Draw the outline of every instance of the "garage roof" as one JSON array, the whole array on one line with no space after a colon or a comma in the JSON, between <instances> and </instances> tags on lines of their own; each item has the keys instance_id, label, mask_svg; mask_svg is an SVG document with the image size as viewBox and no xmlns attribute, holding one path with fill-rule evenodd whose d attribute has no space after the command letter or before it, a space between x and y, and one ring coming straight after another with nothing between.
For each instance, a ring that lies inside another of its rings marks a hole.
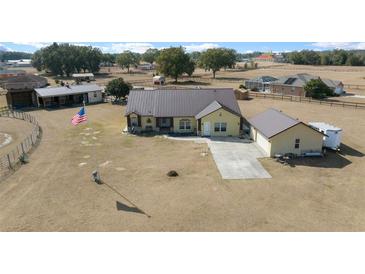
<instances>
[{"instance_id":1,"label":"garage roof","mask_svg":"<svg viewBox=\"0 0 365 274\"><path fill-rule=\"evenodd\" d=\"M268 139L300 123L300 121L289 116L276 109L271 108L249 119L248 118L248 122Z\"/></svg>"},{"instance_id":2,"label":"garage roof","mask_svg":"<svg viewBox=\"0 0 365 274\"><path fill-rule=\"evenodd\" d=\"M73 85L57 87L39 88L35 89L36 93L41 97L50 97L63 96L77 94L81 94L96 91L100 91L103 89L99 86L94 84L90 84L86 85Z\"/></svg>"}]
</instances>

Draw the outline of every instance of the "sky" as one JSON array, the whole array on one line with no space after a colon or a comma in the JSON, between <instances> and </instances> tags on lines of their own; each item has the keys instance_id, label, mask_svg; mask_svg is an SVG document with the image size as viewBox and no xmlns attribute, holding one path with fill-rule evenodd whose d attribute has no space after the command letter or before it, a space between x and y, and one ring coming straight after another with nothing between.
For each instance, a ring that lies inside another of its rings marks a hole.
<instances>
[{"instance_id":1,"label":"sky","mask_svg":"<svg viewBox=\"0 0 365 274\"><path fill-rule=\"evenodd\" d=\"M232 48L241 53L250 53L254 51L269 52L286 52L305 49L321 51L323 50L340 49L365 49L365 42L200 42L202 43L196 42L71 42L71 44L80 45L89 45L95 47L99 47L104 53L119 53L128 50L135 52L142 53L151 48L156 48L160 49L172 46L178 46L182 45L188 52L197 51L202 51L211 48L223 47ZM50 42L0 42L0 50L29 52L32 53L37 50L50 44Z\"/></svg>"}]
</instances>

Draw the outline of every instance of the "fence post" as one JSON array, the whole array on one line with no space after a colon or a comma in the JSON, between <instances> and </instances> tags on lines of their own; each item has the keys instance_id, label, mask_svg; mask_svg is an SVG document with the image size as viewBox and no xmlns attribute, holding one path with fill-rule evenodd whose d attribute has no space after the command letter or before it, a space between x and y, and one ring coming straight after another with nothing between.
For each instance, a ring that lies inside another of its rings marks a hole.
<instances>
[{"instance_id":1,"label":"fence post","mask_svg":"<svg viewBox=\"0 0 365 274\"><path fill-rule=\"evenodd\" d=\"M21 142L21 146L23 154L25 154L23 143L24 142Z\"/></svg>"},{"instance_id":2,"label":"fence post","mask_svg":"<svg viewBox=\"0 0 365 274\"><path fill-rule=\"evenodd\" d=\"M10 170L11 168L12 170L12 167L10 159L10 155L8 154L7 153L7 158Z\"/></svg>"}]
</instances>

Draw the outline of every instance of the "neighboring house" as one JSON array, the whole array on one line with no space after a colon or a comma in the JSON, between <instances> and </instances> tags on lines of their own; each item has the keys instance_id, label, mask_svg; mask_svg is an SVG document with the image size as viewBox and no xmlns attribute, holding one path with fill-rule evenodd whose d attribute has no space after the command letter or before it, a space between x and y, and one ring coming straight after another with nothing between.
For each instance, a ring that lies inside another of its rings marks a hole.
<instances>
[{"instance_id":1,"label":"neighboring house","mask_svg":"<svg viewBox=\"0 0 365 274\"><path fill-rule=\"evenodd\" d=\"M26 75L21 75L9 78L1 82L1 87L8 91L6 96L8 105L15 108L28 107L36 106L37 104L36 97L34 89L44 87L48 85L47 79L46 78L30 74L24 74Z\"/></svg>"},{"instance_id":2,"label":"neighboring house","mask_svg":"<svg viewBox=\"0 0 365 274\"><path fill-rule=\"evenodd\" d=\"M245 86L247 89L261 91L269 91L269 86L271 82L278 80L279 79L269 76L262 76L248 80L245 81Z\"/></svg>"},{"instance_id":3,"label":"neighboring house","mask_svg":"<svg viewBox=\"0 0 365 274\"><path fill-rule=\"evenodd\" d=\"M194 135L203 136L239 136L242 122L242 116L233 89L190 89L188 90L156 90L152 91L142 90L132 90L129 95L128 102L125 114L129 131L143 132L148 131Z\"/></svg>"},{"instance_id":4,"label":"neighboring house","mask_svg":"<svg viewBox=\"0 0 365 274\"><path fill-rule=\"evenodd\" d=\"M306 94L304 87L310 80L315 79L320 79L331 89L337 94L341 95L344 91L343 88L344 86L342 82L334 80L327 79L323 79L317 76L315 76L305 73L301 73L303 74L298 74L294 75L281 77L276 81L270 83L270 91L273 93L288 95L303 96L303 98Z\"/></svg>"},{"instance_id":5,"label":"neighboring house","mask_svg":"<svg viewBox=\"0 0 365 274\"><path fill-rule=\"evenodd\" d=\"M137 67L138 69L143 70L151 70L155 69L155 65L150 63L142 63L143 64L139 64Z\"/></svg>"},{"instance_id":6,"label":"neighboring house","mask_svg":"<svg viewBox=\"0 0 365 274\"><path fill-rule=\"evenodd\" d=\"M31 59L22 59L20 60L10 60L6 61L6 65L16 67L30 67L32 66L31 61Z\"/></svg>"},{"instance_id":7,"label":"neighboring house","mask_svg":"<svg viewBox=\"0 0 365 274\"><path fill-rule=\"evenodd\" d=\"M262 54L254 58L255 61L265 61L270 62L274 61L274 55L271 53L265 53L263 54Z\"/></svg>"},{"instance_id":8,"label":"neighboring house","mask_svg":"<svg viewBox=\"0 0 365 274\"><path fill-rule=\"evenodd\" d=\"M72 77L77 81L90 81L95 80L94 74L92 73L74 73L76 74L72 74Z\"/></svg>"},{"instance_id":9,"label":"neighboring house","mask_svg":"<svg viewBox=\"0 0 365 274\"><path fill-rule=\"evenodd\" d=\"M85 104L99 103L103 101L102 93L102 89L100 86L93 84L86 84L84 85L68 85L59 87L55 87L41 88L35 89L38 107L49 107L69 105L77 104L81 104L85 101Z\"/></svg>"},{"instance_id":10,"label":"neighboring house","mask_svg":"<svg viewBox=\"0 0 365 274\"><path fill-rule=\"evenodd\" d=\"M5 79L17 76L24 75L26 74L26 72L22 70L0 70L0 81L4 80Z\"/></svg>"},{"instance_id":11,"label":"neighboring house","mask_svg":"<svg viewBox=\"0 0 365 274\"><path fill-rule=\"evenodd\" d=\"M154 76L153 79L153 84L156 85L164 85L165 83L165 78L166 77L162 76L156 75L158 76Z\"/></svg>"},{"instance_id":12,"label":"neighboring house","mask_svg":"<svg viewBox=\"0 0 365 274\"><path fill-rule=\"evenodd\" d=\"M296 155L304 155L307 153L321 153L322 149L324 134L316 130L304 123L285 114L278 110L271 108L247 120L249 121L250 127L250 136L261 148L266 154L266 155L271 157L279 154L283 155L287 153L292 153Z\"/></svg>"}]
</instances>

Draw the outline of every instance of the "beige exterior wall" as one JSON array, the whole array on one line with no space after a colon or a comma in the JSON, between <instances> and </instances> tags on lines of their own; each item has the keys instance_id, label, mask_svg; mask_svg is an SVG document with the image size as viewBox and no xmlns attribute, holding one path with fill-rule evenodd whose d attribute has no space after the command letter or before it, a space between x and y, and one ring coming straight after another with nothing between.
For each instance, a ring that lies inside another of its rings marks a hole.
<instances>
[{"instance_id":1,"label":"beige exterior wall","mask_svg":"<svg viewBox=\"0 0 365 274\"><path fill-rule=\"evenodd\" d=\"M200 133L202 136L204 129L204 123L206 122L210 122L210 136L239 136L240 132L240 117L225 110L225 109L222 108L202 118L201 119L201 133ZM223 122L227 123L227 128L226 132L215 132L214 129L214 124L218 122Z\"/></svg>"},{"instance_id":2,"label":"beige exterior wall","mask_svg":"<svg viewBox=\"0 0 365 274\"><path fill-rule=\"evenodd\" d=\"M142 130L146 130L146 126L152 126L152 130L154 131L158 130L156 128L156 118L151 116L141 116L141 126Z\"/></svg>"},{"instance_id":3,"label":"beige exterior wall","mask_svg":"<svg viewBox=\"0 0 365 274\"><path fill-rule=\"evenodd\" d=\"M183 133L196 132L197 126L197 120L193 117L174 117L173 120L173 131L176 133ZM180 120L184 120L186 119L190 120L191 125L191 129L189 130L183 130L179 128L180 122Z\"/></svg>"},{"instance_id":4,"label":"beige exterior wall","mask_svg":"<svg viewBox=\"0 0 365 274\"><path fill-rule=\"evenodd\" d=\"M256 141L256 142L260 147L263 151L264 153L265 151L266 156L271 156L271 144L270 140L269 140L263 135L259 132L257 130Z\"/></svg>"},{"instance_id":5,"label":"beige exterior wall","mask_svg":"<svg viewBox=\"0 0 365 274\"><path fill-rule=\"evenodd\" d=\"M311 151L321 152L322 148L323 139L323 135L317 132L302 124L299 124L277 135L270 139L271 143L271 151L270 156L274 156L276 154L292 153L300 155L300 154ZM300 139L299 149L295 149L295 139Z\"/></svg>"}]
</instances>

